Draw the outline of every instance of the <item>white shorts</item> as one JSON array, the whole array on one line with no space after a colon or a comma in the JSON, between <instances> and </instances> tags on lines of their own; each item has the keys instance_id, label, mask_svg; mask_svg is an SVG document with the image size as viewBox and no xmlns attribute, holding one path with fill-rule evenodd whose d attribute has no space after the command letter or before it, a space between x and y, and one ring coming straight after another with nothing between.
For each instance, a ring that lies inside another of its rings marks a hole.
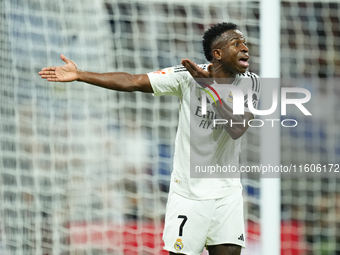
<instances>
[{"instance_id":1,"label":"white shorts","mask_svg":"<svg viewBox=\"0 0 340 255\"><path fill-rule=\"evenodd\" d=\"M176 253L181 253L191 255L200 255L203 251L204 246L230 243L245 247L245 236L244 227L243 208L242 187L237 187L234 192L223 198L207 200L194 200L183 197L171 191L169 194L168 202L166 208L165 226L163 234L163 240L165 244L164 249Z\"/></svg>"}]
</instances>

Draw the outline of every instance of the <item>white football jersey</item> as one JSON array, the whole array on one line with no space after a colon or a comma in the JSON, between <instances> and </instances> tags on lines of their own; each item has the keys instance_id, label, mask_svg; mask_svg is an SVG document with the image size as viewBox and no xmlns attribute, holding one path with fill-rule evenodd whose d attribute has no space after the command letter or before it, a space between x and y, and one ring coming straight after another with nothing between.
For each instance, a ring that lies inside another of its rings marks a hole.
<instances>
[{"instance_id":1,"label":"white football jersey","mask_svg":"<svg viewBox=\"0 0 340 255\"><path fill-rule=\"evenodd\" d=\"M209 96L206 110L206 114L202 114L201 96L202 94L202 89L195 89L199 86L193 79L189 72L183 66L179 65L148 74L155 96L166 95L171 95L179 97L180 101L179 114L179 124L176 137L173 167L173 171L171 177L170 189L179 194L188 198L201 200L221 198L228 195L241 186L240 178L194 178L190 177L190 169L200 166L225 166L232 165L238 168L239 160L239 155L241 151L241 138L233 140L223 128L213 125L213 120L218 118L211 104L212 100ZM242 91L244 95L244 111L249 113L248 104L248 97L256 109L260 93L260 81L257 75L246 71L246 73L237 75L232 85L239 87ZM219 88L218 92L227 104L232 108L233 104L232 99L232 93L228 90L224 91ZM208 64L197 65L207 71ZM248 96L249 88L251 87L252 95ZM212 87L223 86L218 84L213 84Z\"/></svg>"}]
</instances>

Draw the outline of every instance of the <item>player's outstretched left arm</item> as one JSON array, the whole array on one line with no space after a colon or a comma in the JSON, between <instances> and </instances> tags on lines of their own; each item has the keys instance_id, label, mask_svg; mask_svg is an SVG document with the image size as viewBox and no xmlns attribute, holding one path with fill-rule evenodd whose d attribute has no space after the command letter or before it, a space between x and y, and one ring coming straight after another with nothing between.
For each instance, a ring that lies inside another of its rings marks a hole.
<instances>
[{"instance_id":1,"label":"player's outstretched left arm","mask_svg":"<svg viewBox=\"0 0 340 255\"><path fill-rule=\"evenodd\" d=\"M65 66L51 67L46 67L42 69L39 73L40 77L46 80L52 82L65 82L80 81L88 83L97 86L112 90L129 92L138 91L149 93L153 93L153 91L149 78L146 74L135 75L127 73L122 72L100 73L89 72L78 69L76 64L61 54L61 59L65 62Z\"/></svg>"}]
</instances>

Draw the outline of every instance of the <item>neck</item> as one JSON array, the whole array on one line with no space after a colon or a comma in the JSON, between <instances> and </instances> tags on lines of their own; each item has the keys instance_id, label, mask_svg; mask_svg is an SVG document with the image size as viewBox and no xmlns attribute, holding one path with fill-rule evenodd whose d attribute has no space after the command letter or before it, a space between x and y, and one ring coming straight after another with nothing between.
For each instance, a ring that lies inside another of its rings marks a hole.
<instances>
[{"instance_id":1,"label":"neck","mask_svg":"<svg viewBox=\"0 0 340 255\"><path fill-rule=\"evenodd\" d=\"M212 66L213 76L215 78L231 78L235 79L236 78L236 74L227 70L224 69L223 66L218 63L214 62Z\"/></svg>"}]
</instances>

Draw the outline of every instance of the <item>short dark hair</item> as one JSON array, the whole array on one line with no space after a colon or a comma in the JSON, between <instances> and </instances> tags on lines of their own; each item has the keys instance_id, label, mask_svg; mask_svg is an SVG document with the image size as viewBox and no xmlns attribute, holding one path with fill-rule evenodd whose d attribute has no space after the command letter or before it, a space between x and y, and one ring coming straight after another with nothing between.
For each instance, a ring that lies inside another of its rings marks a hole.
<instances>
[{"instance_id":1,"label":"short dark hair","mask_svg":"<svg viewBox=\"0 0 340 255\"><path fill-rule=\"evenodd\" d=\"M209 62L211 62L213 58L212 51L212 45L216 40L218 38L225 32L229 31L230 30L234 30L238 29L237 25L233 23L222 22L224 23L219 23L211 27L206 31L205 32L203 36L203 41L202 41L204 53L206 58Z\"/></svg>"}]
</instances>

